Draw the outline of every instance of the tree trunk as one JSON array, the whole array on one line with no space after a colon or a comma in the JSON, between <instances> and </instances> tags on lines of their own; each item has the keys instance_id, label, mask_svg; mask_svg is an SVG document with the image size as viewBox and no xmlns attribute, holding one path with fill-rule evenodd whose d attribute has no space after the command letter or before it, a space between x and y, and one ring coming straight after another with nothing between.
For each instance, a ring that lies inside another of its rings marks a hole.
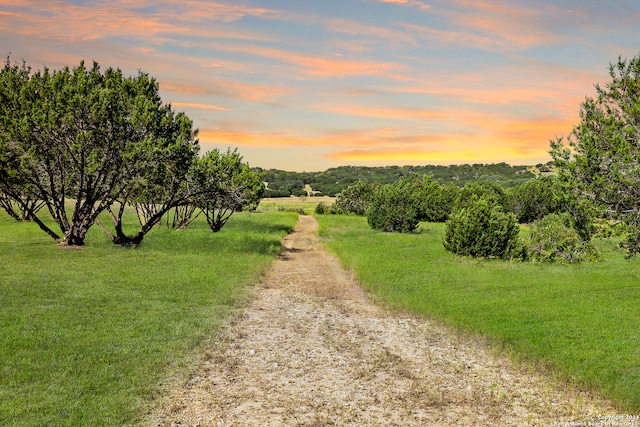
<instances>
[{"instance_id":1,"label":"tree trunk","mask_svg":"<svg viewBox=\"0 0 640 427\"><path fill-rule=\"evenodd\" d=\"M7 213L7 214L13 218L18 221L21 221L25 218L21 218L21 217L14 209L13 202L12 204L11 199L5 199L4 197L0 196L0 207L4 209Z\"/></svg>"},{"instance_id":2,"label":"tree trunk","mask_svg":"<svg viewBox=\"0 0 640 427\"><path fill-rule=\"evenodd\" d=\"M38 217L33 214L29 214L28 218L32 220L37 224L38 224L39 228L45 232L56 241L60 241L61 237L42 222Z\"/></svg>"},{"instance_id":3,"label":"tree trunk","mask_svg":"<svg viewBox=\"0 0 640 427\"><path fill-rule=\"evenodd\" d=\"M142 225L139 232L131 236L124 234L122 227L122 218L124 210L124 204L122 204L117 216L115 215L111 209L107 209L111 215L113 222L114 220L115 235L111 233L98 221L99 226L112 241L114 244L126 247L135 247L139 246L147 233L155 226L159 224L164 214L173 207L168 206L164 207L151 216L147 222Z\"/></svg>"},{"instance_id":4,"label":"tree trunk","mask_svg":"<svg viewBox=\"0 0 640 427\"><path fill-rule=\"evenodd\" d=\"M85 239L84 233L75 226L72 226L70 233L66 235L65 242L65 246L80 246L78 247L84 246L84 237Z\"/></svg>"}]
</instances>

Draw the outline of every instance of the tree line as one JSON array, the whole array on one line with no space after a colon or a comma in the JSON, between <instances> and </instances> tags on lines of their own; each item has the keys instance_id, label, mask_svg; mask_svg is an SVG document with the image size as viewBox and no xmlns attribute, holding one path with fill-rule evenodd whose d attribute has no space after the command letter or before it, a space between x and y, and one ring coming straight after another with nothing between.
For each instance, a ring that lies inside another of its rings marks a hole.
<instances>
[{"instance_id":1,"label":"tree line","mask_svg":"<svg viewBox=\"0 0 640 427\"><path fill-rule=\"evenodd\" d=\"M139 245L143 238L170 211L174 212L173 226L184 227L197 215L204 214L212 230L217 232L234 212L244 207L257 204L264 190L260 177L249 168L237 151L211 151L201 156L197 129L184 113L174 111L170 104L161 102L158 81L141 71L135 76L125 76L120 69L108 68L103 72L95 61L90 68L83 62L72 68L33 70L25 63L14 63L8 57L0 73L0 206L15 219L32 221L56 241L72 246L82 246L89 229L96 223L115 244L130 246ZM128 207L136 211L138 219L138 232L125 234L125 211Z\"/></svg>"},{"instance_id":2,"label":"tree line","mask_svg":"<svg viewBox=\"0 0 640 427\"><path fill-rule=\"evenodd\" d=\"M255 172L259 173L268 184L265 197L307 196L304 185L308 185L320 195L335 196L357 181L372 182L382 184L389 184L414 176L430 175L434 181L443 184L454 184L460 187L478 180L484 180L500 184L505 187L509 187L523 183L537 176L552 173L552 168L550 164L539 164L535 166L514 166L503 163L495 164L468 164L443 166L439 165L371 167L361 166L342 166L319 172L291 172L274 169L253 168Z\"/></svg>"}]
</instances>

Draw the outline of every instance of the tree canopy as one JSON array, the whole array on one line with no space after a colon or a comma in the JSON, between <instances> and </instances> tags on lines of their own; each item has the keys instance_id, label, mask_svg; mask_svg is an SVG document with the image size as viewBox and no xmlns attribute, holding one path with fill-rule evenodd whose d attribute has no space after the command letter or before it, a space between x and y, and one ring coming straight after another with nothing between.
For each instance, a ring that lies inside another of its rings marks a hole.
<instances>
[{"instance_id":1,"label":"tree canopy","mask_svg":"<svg viewBox=\"0 0 640 427\"><path fill-rule=\"evenodd\" d=\"M640 220L640 54L630 60L619 58L617 62L610 64L609 73L611 80L603 86L595 85L597 97L587 97L581 106L580 121L566 140L560 139L551 142L551 153L562 180L573 193L576 199L576 205L597 210L597 214L612 220L618 220L637 230Z\"/></svg>"},{"instance_id":2,"label":"tree canopy","mask_svg":"<svg viewBox=\"0 0 640 427\"><path fill-rule=\"evenodd\" d=\"M193 172L193 186L195 194L191 202L203 212L212 231L217 232L221 229L234 212L247 208L256 208L264 191L264 186L258 174L252 171L247 164L242 162L242 157L237 150L228 150L225 154L217 150L212 150L199 160Z\"/></svg>"}]
</instances>

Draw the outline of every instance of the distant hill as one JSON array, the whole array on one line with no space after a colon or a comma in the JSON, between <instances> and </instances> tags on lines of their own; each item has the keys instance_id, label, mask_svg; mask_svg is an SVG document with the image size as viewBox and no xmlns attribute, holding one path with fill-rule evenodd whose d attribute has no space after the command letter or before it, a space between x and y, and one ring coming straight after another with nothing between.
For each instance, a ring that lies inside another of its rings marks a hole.
<instances>
[{"instance_id":1,"label":"distant hill","mask_svg":"<svg viewBox=\"0 0 640 427\"><path fill-rule=\"evenodd\" d=\"M481 179L492 181L506 187L521 184L541 174L550 173L551 169L550 163L533 166L512 166L505 163L495 164L471 164L440 166L435 165L417 166L387 166L383 167L343 166L329 169L322 172L291 172L274 169L251 168L262 175L262 180L268 184L266 197L282 197L307 195L309 187L318 195L326 195L333 196L339 193L353 183L359 180L384 184L394 182L412 175L431 175L434 180L442 184L452 183L459 186Z\"/></svg>"}]
</instances>

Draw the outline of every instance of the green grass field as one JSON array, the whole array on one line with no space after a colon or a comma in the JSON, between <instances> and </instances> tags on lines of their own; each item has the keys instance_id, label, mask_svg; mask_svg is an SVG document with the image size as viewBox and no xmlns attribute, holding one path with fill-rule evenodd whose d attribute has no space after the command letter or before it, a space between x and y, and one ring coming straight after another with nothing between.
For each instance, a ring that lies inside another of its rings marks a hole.
<instances>
[{"instance_id":1,"label":"green grass field","mask_svg":"<svg viewBox=\"0 0 640 427\"><path fill-rule=\"evenodd\" d=\"M438 319L465 332L489 338L496 348L561 378L595 390L613 399L623 409L637 412L640 408L640 260L628 260L618 250L615 241L597 241L604 261L576 266L523 263L494 260L475 260L456 256L443 249L444 224L422 224L418 233L400 235L370 230L364 218L349 216L319 215L320 233L326 244L357 277L376 299L397 309Z\"/></svg>"},{"instance_id":2,"label":"green grass field","mask_svg":"<svg viewBox=\"0 0 640 427\"><path fill-rule=\"evenodd\" d=\"M0 425L40 426L45 425L129 425L138 422L160 392L162 383L188 374L189 364L201 352L207 340L247 294L248 287L257 282L280 250L282 237L293 228L298 215L288 212L236 213L220 233L212 234L203 218L180 232L161 227L152 231L137 250L116 247L94 226L90 231L85 248L78 250L63 250L33 224L16 222L0 211L0 386Z\"/></svg>"}]
</instances>

